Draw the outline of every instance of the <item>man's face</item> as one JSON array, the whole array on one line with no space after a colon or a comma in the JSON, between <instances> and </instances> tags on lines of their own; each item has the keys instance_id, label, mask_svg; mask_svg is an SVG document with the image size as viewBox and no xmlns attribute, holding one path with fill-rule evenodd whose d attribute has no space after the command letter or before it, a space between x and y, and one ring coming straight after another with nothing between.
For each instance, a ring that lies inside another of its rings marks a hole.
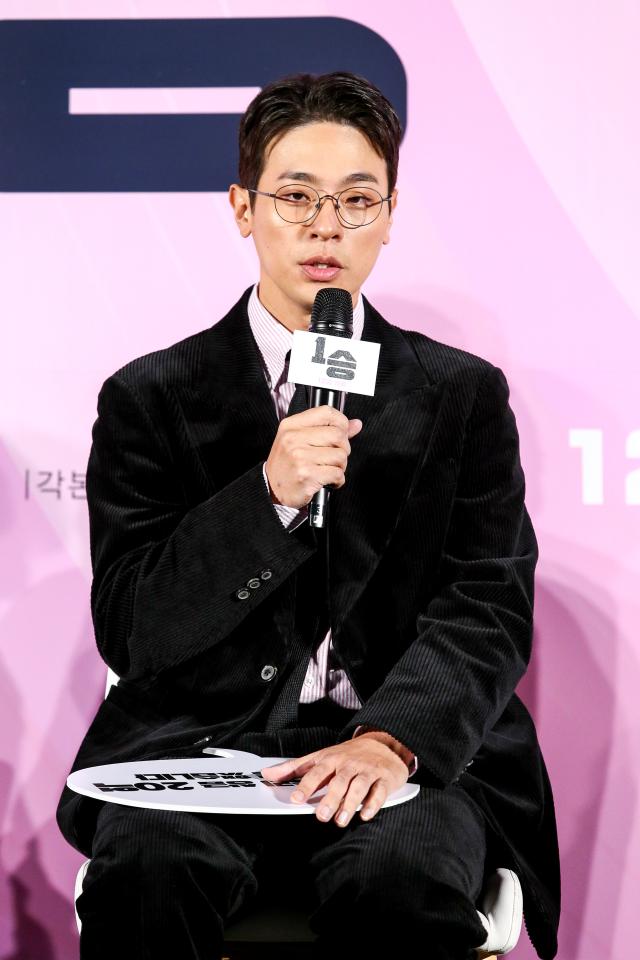
<instances>
[{"instance_id":1,"label":"man's face","mask_svg":"<svg viewBox=\"0 0 640 960\"><path fill-rule=\"evenodd\" d=\"M362 284L373 268L382 244L389 242L392 219L387 202L383 203L378 217L371 223L352 229L341 224L331 200L324 200L318 213L311 222L297 224L284 221L276 211L273 198L256 195L253 212L250 207L248 192L235 184L230 187L229 196L242 237L253 236L260 263L259 297L266 308L289 329L307 329L315 296L325 286L345 289L351 294L354 306ZM384 198L388 193L386 164L356 127L329 122L315 122L291 130L267 148L264 168L256 189L272 193L288 183L307 183L321 194L336 194L349 186L374 187ZM311 259L319 261L330 257L339 262L340 268L334 277L316 279L301 265ZM395 208L397 191L393 191L392 204Z\"/></svg>"}]
</instances>

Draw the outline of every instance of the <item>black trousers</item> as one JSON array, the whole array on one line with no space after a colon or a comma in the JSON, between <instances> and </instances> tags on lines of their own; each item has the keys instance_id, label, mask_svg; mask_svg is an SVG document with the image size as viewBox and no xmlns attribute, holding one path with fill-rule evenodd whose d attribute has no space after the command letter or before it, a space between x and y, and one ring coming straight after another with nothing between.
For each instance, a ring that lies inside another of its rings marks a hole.
<instances>
[{"instance_id":1,"label":"black trousers","mask_svg":"<svg viewBox=\"0 0 640 960\"><path fill-rule=\"evenodd\" d=\"M346 828L318 821L314 815L289 817L203 814L162 811L105 803L97 815L92 843L92 858L76 908L82 921L80 960L135 956L136 960L218 960L221 954L224 924L249 910L258 891L310 904L310 926L318 935L317 958L415 957L416 951L435 960L467 960L486 936L475 909L482 884L486 851L485 823L481 812L463 789L454 784L444 789L423 786L415 799L380 811L367 823L356 814ZM318 707L300 710L303 716L315 719Z\"/></svg>"}]
</instances>

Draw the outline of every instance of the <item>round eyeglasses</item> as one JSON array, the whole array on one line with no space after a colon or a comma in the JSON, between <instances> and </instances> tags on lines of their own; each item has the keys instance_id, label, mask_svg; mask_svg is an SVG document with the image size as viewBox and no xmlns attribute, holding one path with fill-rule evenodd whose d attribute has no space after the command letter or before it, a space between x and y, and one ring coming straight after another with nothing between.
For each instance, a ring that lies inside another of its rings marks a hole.
<instances>
[{"instance_id":1,"label":"round eyeglasses","mask_svg":"<svg viewBox=\"0 0 640 960\"><path fill-rule=\"evenodd\" d=\"M305 223L314 219L321 207L322 202L326 199L332 199L339 220L346 228L355 228L372 223L379 215L383 202L388 201L391 212L391 195L384 197L375 189L368 187L351 187L342 191L335 195L322 195L313 187L302 184L289 184L279 188L275 193L248 188L249 192L273 198L276 211L283 220L290 223Z\"/></svg>"}]
</instances>

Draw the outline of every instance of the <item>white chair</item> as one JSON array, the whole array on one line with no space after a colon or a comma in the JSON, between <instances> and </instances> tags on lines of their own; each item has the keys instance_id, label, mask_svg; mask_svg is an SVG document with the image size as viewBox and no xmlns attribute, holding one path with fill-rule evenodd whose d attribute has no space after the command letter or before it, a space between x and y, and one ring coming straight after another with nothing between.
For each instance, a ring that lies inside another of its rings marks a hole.
<instances>
[{"instance_id":1,"label":"white chair","mask_svg":"<svg viewBox=\"0 0 640 960\"><path fill-rule=\"evenodd\" d=\"M301 907L289 907L275 902L258 907L240 920L230 923L225 930L225 960L243 960L250 957L260 957L260 944L297 946L296 955L303 956L305 943L307 947L316 937L307 924L307 914ZM511 869L498 868L488 880L481 898L482 911L478 911L478 916L487 933L486 941L477 950L477 960L492 960L513 950L519 940L523 915L522 891L518 877ZM74 896L74 904L82 892L84 880L90 861L86 860L81 866L76 877ZM109 667L107 675L105 696L113 684L118 682L118 677ZM75 914L79 932L81 923L76 909Z\"/></svg>"},{"instance_id":2,"label":"white chair","mask_svg":"<svg viewBox=\"0 0 640 960\"><path fill-rule=\"evenodd\" d=\"M225 930L225 960L241 960L245 957L258 956L260 944L299 944L301 952L316 937L307 925L307 915L301 908L288 908L282 905L271 904L259 908L239 921L231 922ZM477 960L494 960L497 956L509 953L517 944L521 929L523 912L521 887L517 876L511 869L499 868L490 878L482 897L482 912L478 911L479 917L487 933L486 941L477 950ZM74 901L80 896L85 875L90 862L86 860L81 866L76 877ZM79 933L82 926L76 909L76 920Z\"/></svg>"}]
</instances>

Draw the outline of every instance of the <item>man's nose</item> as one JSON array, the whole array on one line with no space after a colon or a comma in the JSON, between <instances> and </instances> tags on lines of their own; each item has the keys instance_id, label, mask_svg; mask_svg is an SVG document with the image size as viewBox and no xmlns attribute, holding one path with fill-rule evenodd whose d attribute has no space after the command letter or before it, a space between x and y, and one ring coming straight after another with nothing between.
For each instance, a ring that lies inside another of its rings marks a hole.
<instances>
[{"instance_id":1,"label":"man's nose","mask_svg":"<svg viewBox=\"0 0 640 960\"><path fill-rule=\"evenodd\" d=\"M336 208L335 202L329 195L320 200L320 209L310 225L312 233L320 236L326 238L337 235L341 235L343 231L343 226L338 218Z\"/></svg>"}]
</instances>

